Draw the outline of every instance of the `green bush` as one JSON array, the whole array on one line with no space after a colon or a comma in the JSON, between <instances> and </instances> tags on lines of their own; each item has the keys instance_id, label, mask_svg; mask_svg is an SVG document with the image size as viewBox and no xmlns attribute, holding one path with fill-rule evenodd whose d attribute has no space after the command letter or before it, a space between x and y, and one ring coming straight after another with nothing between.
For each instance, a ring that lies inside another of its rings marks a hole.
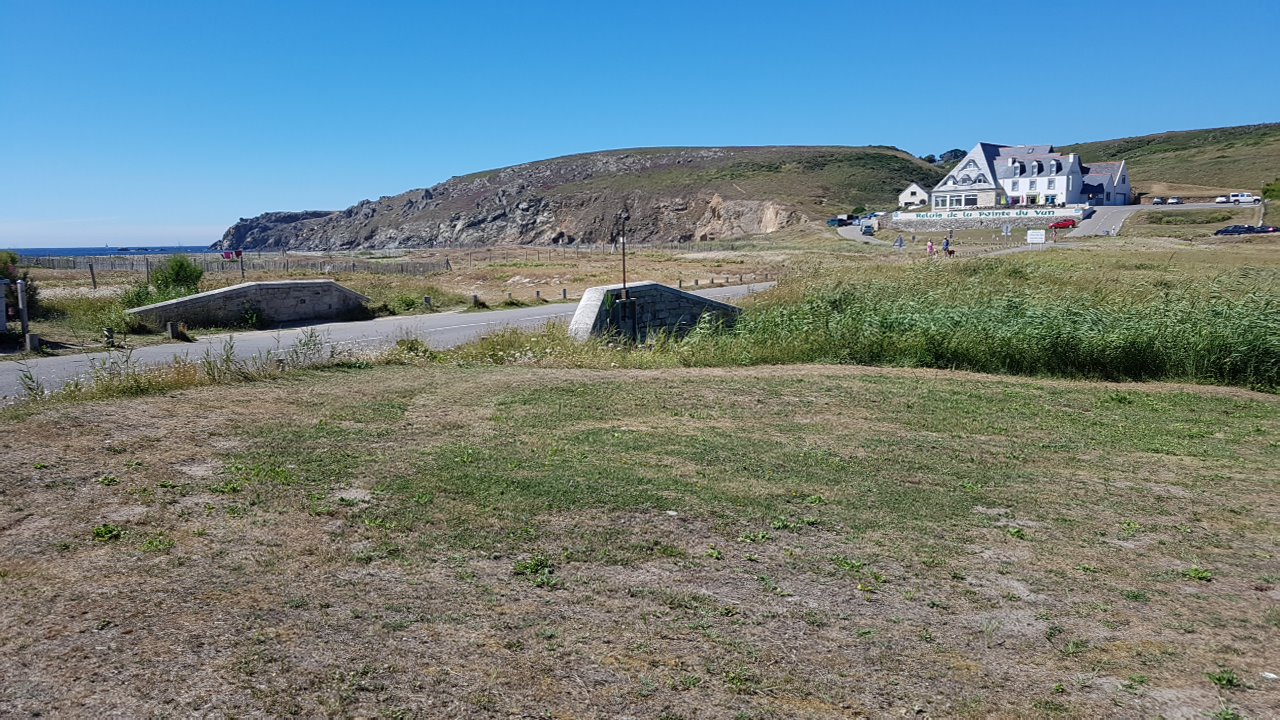
<instances>
[{"instance_id":1,"label":"green bush","mask_svg":"<svg viewBox=\"0 0 1280 720\"><path fill-rule=\"evenodd\" d=\"M1280 200L1280 177L1263 187L1262 192L1264 199L1273 200Z\"/></svg>"},{"instance_id":2,"label":"green bush","mask_svg":"<svg viewBox=\"0 0 1280 720\"><path fill-rule=\"evenodd\" d=\"M195 292L196 288L172 287L164 290L141 284L130 287L121 297L121 304L126 308L134 308L184 297Z\"/></svg>"},{"instance_id":3,"label":"green bush","mask_svg":"<svg viewBox=\"0 0 1280 720\"><path fill-rule=\"evenodd\" d=\"M29 277L29 272L25 270L19 271L18 265L19 257L14 251L0 250L0 277L10 281L6 291L6 305L7 311L17 318L17 282L21 280L25 281L25 291L29 317L34 318L39 317L42 311L37 283Z\"/></svg>"},{"instance_id":4,"label":"green bush","mask_svg":"<svg viewBox=\"0 0 1280 720\"><path fill-rule=\"evenodd\" d=\"M203 276L203 269L188 257L184 255L173 255L158 264L153 270L151 276L152 285L162 293L178 290L183 290L185 294L195 293Z\"/></svg>"}]
</instances>

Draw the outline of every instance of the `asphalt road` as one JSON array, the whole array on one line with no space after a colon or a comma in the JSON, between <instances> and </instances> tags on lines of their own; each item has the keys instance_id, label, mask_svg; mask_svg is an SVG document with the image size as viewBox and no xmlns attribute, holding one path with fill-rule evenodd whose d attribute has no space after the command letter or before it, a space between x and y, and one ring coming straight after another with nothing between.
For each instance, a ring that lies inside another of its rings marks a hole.
<instances>
[{"instance_id":1,"label":"asphalt road","mask_svg":"<svg viewBox=\"0 0 1280 720\"><path fill-rule=\"evenodd\" d=\"M407 337L420 338L435 350L456 346L502 329L515 328L535 329L550 323L568 323L577 308L576 304L564 303L513 309L470 313L456 312L410 316L396 316L356 322L334 323L270 331L250 331L201 337L193 343L148 346L132 350L130 362L137 367L169 364L177 357L199 362L207 353L217 356L223 352L228 339L233 339L235 356L245 359L271 352L285 352L308 330L317 330L328 348L374 350L392 345L396 340ZM86 375L95 366L112 361L112 353L98 352L0 362L0 399L24 395L21 373L28 370L49 390L56 390L72 379ZM770 282L697 291L693 294L728 302L767 289L776 283Z\"/></svg>"},{"instance_id":2,"label":"asphalt road","mask_svg":"<svg viewBox=\"0 0 1280 720\"><path fill-rule=\"evenodd\" d=\"M1095 207L1095 213L1089 218L1081 222L1077 228L1066 234L1066 237L1102 236L1108 234L1115 235L1128 217L1137 211L1155 211L1189 209L1216 209L1233 208L1237 206L1211 203L1196 203L1196 204L1100 206Z\"/></svg>"}]
</instances>

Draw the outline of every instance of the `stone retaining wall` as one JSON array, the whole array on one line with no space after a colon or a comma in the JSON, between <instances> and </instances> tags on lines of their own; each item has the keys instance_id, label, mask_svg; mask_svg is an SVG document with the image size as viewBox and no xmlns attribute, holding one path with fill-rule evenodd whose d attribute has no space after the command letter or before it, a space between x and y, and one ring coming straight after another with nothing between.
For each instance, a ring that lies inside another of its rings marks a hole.
<instances>
[{"instance_id":1,"label":"stone retaining wall","mask_svg":"<svg viewBox=\"0 0 1280 720\"><path fill-rule=\"evenodd\" d=\"M890 219L889 225L892 229L910 232L944 232L950 230L975 229L1000 229L1006 225L1016 228L1046 228L1050 223L1063 218L1026 217L1020 218L945 219L934 220Z\"/></svg>"},{"instance_id":2,"label":"stone retaining wall","mask_svg":"<svg viewBox=\"0 0 1280 720\"><path fill-rule=\"evenodd\" d=\"M633 308L622 302L622 285L614 285L589 288L585 291L570 325L569 334L580 341L590 337L614 333L632 337L641 343L651 335L662 331L680 336L693 328L705 314L712 314L725 324L732 324L740 312L739 308L654 282L629 283L628 294L632 301Z\"/></svg>"},{"instance_id":3,"label":"stone retaining wall","mask_svg":"<svg viewBox=\"0 0 1280 720\"><path fill-rule=\"evenodd\" d=\"M265 324L270 325L340 319L358 316L364 312L368 298L329 280L289 280L285 281L250 282L133 309L127 313L158 329L168 322L180 322L192 327L231 327L249 324Z\"/></svg>"}]
</instances>

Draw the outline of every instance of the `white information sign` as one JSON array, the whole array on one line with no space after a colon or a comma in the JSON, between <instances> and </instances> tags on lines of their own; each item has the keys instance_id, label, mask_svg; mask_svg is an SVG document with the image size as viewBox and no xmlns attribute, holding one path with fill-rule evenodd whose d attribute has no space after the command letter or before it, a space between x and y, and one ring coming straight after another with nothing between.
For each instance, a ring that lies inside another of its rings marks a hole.
<instances>
[{"instance_id":1,"label":"white information sign","mask_svg":"<svg viewBox=\"0 0 1280 720\"><path fill-rule=\"evenodd\" d=\"M1046 232L1042 229L1038 229L1036 230L1028 230L1027 233L1026 242L1030 244L1042 244L1046 242Z\"/></svg>"}]
</instances>

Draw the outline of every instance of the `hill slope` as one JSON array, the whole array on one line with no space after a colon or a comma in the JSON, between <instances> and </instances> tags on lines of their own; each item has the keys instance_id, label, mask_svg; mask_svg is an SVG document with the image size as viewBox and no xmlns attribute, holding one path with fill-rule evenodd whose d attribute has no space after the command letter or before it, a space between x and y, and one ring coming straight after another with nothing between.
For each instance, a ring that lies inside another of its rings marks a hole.
<instances>
[{"instance_id":1,"label":"hill slope","mask_svg":"<svg viewBox=\"0 0 1280 720\"><path fill-rule=\"evenodd\" d=\"M434 186L359 204L337 212L271 213L237 222L215 246L220 249L279 248L311 250L489 244L601 243L610 241L619 233L618 211L627 209L627 239L640 242L713 239L768 232L863 205L894 203L898 192L913 180L932 187L943 171L892 147L746 147L742 148L664 148L611 151L568 156L454 178Z\"/></svg>"},{"instance_id":2,"label":"hill slope","mask_svg":"<svg viewBox=\"0 0 1280 720\"><path fill-rule=\"evenodd\" d=\"M1217 194L1233 190L1259 191L1263 185L1280 177L1280 123L1163 133L1144 136L1060 146L1060 152L1077 152L1085 162L1126 159L1137 190L1150 193Z\"/></svg>"}]
</instances>

